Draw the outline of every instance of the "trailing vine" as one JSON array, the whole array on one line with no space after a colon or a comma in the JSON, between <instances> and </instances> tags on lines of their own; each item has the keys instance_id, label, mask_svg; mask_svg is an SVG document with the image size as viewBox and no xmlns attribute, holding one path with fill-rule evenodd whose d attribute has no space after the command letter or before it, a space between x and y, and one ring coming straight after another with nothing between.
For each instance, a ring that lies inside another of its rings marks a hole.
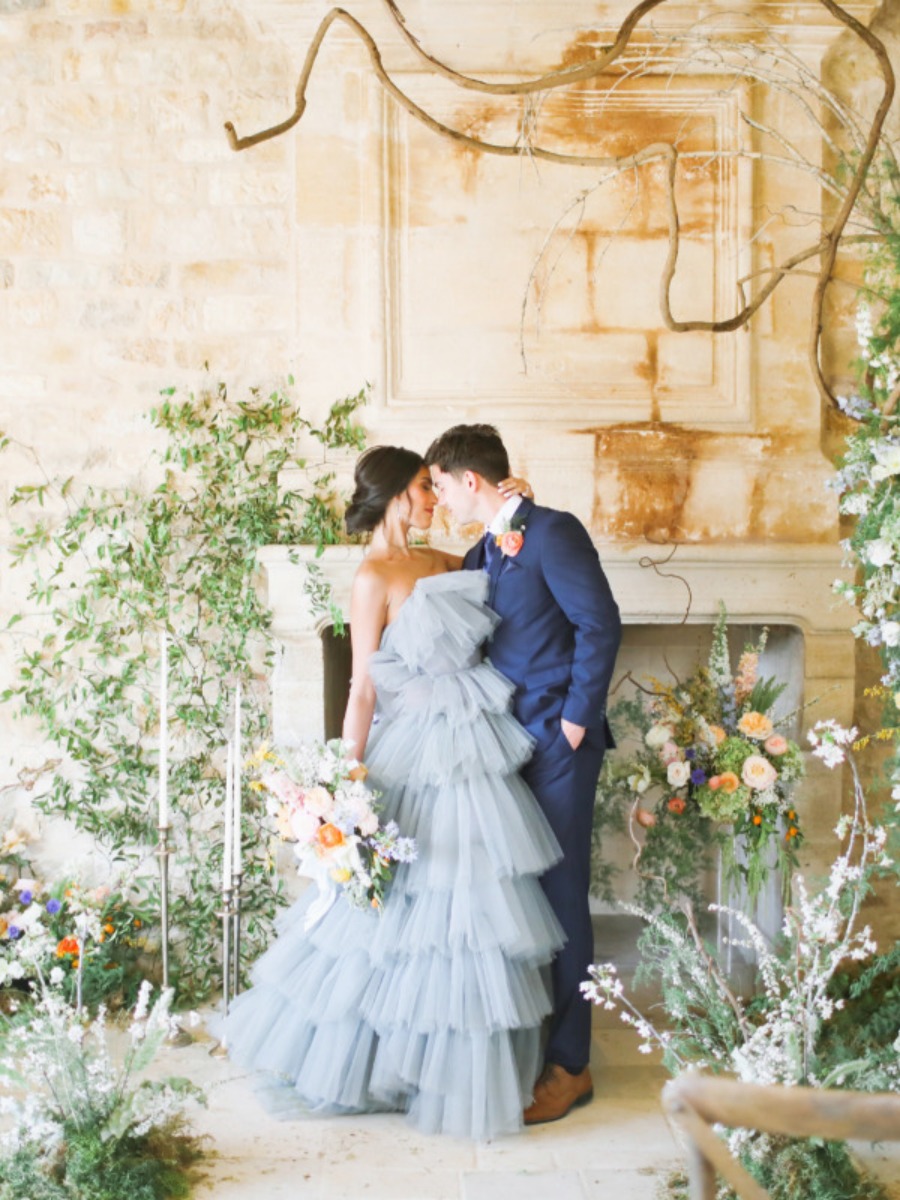
<instances>
[{"instance_id":1,"label":"trailing vine","mask_svg":"<svg viewBox=\"0 0 900 1200\"><path fill-rule=\"evenodd\" d=\"M174 893L171 903L173 974L182 1001L204 998L217 982L225 729L236 685L243 684L242 745L253 748L269 729L266 672L275 659L270 614L257 589L257 551L266 544L334 544L343 538L332 452L361 450L365 436L355 417L367 391L334 403L321 425L304 417L286 388L233 399L224 383L187 396L168 388L148 415L150 425L166 442L148 458L149 486L83 487L74 478L22 484L12 494L14 569L31 573L27 596L36 617L12 616L6 634L15 638L15 679L0 695L19 715L37 718L48 741L61 753L62 765L41 773L33 804L43 813L61 815L97 839L118 868L131 874L148 907L159 903L152 851L156 842L159 712L158 689L161 632L168 634L170 776ZM249 960L267 938L281 895L254 797L248 793L243 824L245 947ZM331 603L323 578L315 573L309 579L310 602L319 609ZM315 461L296 456L300 437L320 449ZM300 469L300 485L288 487L281 481L284 468ZM0 437L0 451L13 443Z\"/></svg>"}]
</instances>

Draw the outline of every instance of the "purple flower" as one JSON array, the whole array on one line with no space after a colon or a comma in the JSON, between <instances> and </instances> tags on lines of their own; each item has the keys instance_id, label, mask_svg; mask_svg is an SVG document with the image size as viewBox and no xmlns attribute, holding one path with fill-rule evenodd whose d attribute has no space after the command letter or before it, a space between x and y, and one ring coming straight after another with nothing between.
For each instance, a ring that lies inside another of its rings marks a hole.
<instances>
[{"instance_id":1,"label":"purple flower","mask_svg":"<svg viewBox=\"0 0 900 1200\"><path fill-rule=\"evenodd\" d=\"M14 925L10 925L7 932L9 940L14 940L21 936L22 930L18 927Z\"/></svg>"},{"instance_id":2,"label":"purple flower","mask_svg":"<svg viewBox=\"0 0 900 1200\"><path fill-rule=\"evenodd\" d=\"M51 915L55 915L61 910L62 904L58 899L53 898L48 901L46 905L46 911Z\"/></svg>"},{"instance_id":3,"label":"purple flower","mask_svg":"<svg viewBox=\"0 0 900 1200\"><path fill-rule=\"evenodd\" d=\"M700 768L696 768L691 774L691 783L698 786L707 783L707 776L704 770Z\"/></svg>"},{"instance_id":4,"label":"purple flower","mask_svg":"<svg viewBox=\"0 0 900 1200\"><path fill-rule=\"evenodd\" d=\"M19 892L19 901L23 906L27 906L32 902L33 894L30 890L26 889Z\"/></svg>"},{"instance_id":5,"label":"purple flower","mask_svg":"<svg viewBox=\"0 0 900 1200\"><path fill-rule=\"evenodd\" d=\"M690 761L694 760L696 756L696 750L693 748L689 748L685 750L685 758Z\"/></svg>"}]
</instances>

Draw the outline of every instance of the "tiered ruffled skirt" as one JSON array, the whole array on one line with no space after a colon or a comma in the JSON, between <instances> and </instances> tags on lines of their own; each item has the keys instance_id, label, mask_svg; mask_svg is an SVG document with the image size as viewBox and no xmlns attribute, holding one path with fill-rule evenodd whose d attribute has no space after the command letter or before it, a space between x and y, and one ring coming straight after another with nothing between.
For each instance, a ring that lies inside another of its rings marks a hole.
<instances>
[{"instance_id":1,"label":"tiered ruffled skirt","mask_svg":"<svg viewBox=\"0 0 900 1200\"><path fill-rule=\"evenodd\" d=\"M403 1110L420 1130L482 1139L519 1129L539 1066L541 1023L552 1007L544 968L561 942L559 929L537 879L558 857L558 846L534 798L516 773L531 751L527 736L508 713L511 686L476 654L496 618L483 605L484 577L458 572L419 582L370 664L382 714L367 753L371 784L382 792L383 817L417 840L418 859L397 869L382 915L351 908L341 897L310 931L303 930L306 896L283 917L278 938L254 967L254 987L236 999L224 1028L231 1058L271 1076L270 1102L286 1111L341 1112Z\"/></svg>"}]
</instances>

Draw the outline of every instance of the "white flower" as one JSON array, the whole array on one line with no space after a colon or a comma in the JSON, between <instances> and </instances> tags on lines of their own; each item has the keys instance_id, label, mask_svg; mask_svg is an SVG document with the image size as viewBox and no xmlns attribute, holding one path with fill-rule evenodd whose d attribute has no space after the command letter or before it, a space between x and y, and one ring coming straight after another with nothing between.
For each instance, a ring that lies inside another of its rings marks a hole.
<instances>
[{"instance_id":1,"label":"white flower","mask_svg":"<svg viewBox=\"0 0 900 1200\"><path fill-rule=\"evenodd\" d=\"M883 538L879 538L869 542L865 549L865 555L868 562L872 565L878 567L886 566L892 562L894 557L894 548L891 542Z\"/></svg>"},{"instance_id":2,"label":"white flower","mask_svg":"<svg viewBox=\"0 0 900 1200\"><path fill-rule=\"evenodd\" d=\"M642 766L638 771L628 776L627 781L629 788L639 795L643 794L651 784L651 777L648 769Z\"/></svg>"},{"instance_id":3,"label":"white flower","mask_svg":"<svg viewBox=\"0 0 900 1200\"><path fill-rule=\"evenodd\" d=\"M893 441L884 440L873 444L872 452L877 464L871 469L871 478L875 481L881 481L900 472L900 443Z\"/></svg>"},{"instance_id":4,"label":"white flower","mask_svg":"<svg viewBox=\"0 0 900 1200\"><path fill-rule=\"evenodd\" d=\"M670 726L662 723L655 723L647 732L644 740L648 747L653 748L661 748L665 743L673 738L674 732Z\"/></svg>"},{"instance_id":5,"label":"white flower","mask_svg":"<svg viewBox=\"0 0 900 1200\"><path fill-rule=\"evenodd\" d=\"M669 784L673 787L680 787L686 785L690 779L691 769L690 763L685 761L670 762L667 768L667 779Z\"/></svg>"},{"instance_id":6,"label":"white flower","mask_svg":"<svg viewBox=\"0 0 900 1200\"><path fill-rule=\"evenodd\" d=\"M860 492L856 492L845 495L841 500L839 506L841 512L847 515L854 515L859 516L866 515L869 510L871 501L867 493Z\"/></svg>"},{"instance_id":7,"label":"white flower","mask_svg":"<svg viewBox=\"0 0 900 1200\"><path fill-rule=\"evenodd\" d=\"M881 633L882 639L885 645L891 647L897 646L900 642L900 622L891 620L884 622L881 626Z\"/></svg>"},{"instance_id":8,"label":"white flower","mask_svg":"<svg viewBox=\"0 0 900 1200\"><path fill-rule=\"evenodd\" d=\"M49 977L50 983L54 986L60 985L63 981L65 977L65 972L61 967L56 966L51 969Z\"/></svg>"}]
</instances>

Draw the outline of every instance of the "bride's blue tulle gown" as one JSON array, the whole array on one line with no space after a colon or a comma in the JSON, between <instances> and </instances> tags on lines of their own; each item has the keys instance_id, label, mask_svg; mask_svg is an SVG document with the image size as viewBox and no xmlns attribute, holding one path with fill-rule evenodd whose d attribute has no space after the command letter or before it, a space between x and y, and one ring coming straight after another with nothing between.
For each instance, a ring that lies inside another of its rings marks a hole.
<instances>
[{"instance_id":1,"label":"bride's blue tulle gown","mask_svg":"<svg viewBox=\"0 0 900 1200\"><path fill-rule=\"evenodd\" d=\"M484 602L488 578L480 572L462 571L421 579L386 632L369 668L378 694L378 716L366 752L370 783L381 792L382 820L394 819L417 843L418 859L397 868L382 914L353 908L340 897L310 931L304 931L305 896L281 919L279 937L254 965L253 987L236 999L223 1028L229 1053L235 1062L267 1073L274 1086L264 1089L277 1107L324 1113L403 1110L418 1130L484 1139L519 1129L540 1064L540 1025L552 1007L545 967L561 943L560 930L537 880L559 857L558 845L533 796L516 772L530 754L530 739L509 713L511 685L482 659L481 648L498 620Z\"/></svg>"}]
</instances>

